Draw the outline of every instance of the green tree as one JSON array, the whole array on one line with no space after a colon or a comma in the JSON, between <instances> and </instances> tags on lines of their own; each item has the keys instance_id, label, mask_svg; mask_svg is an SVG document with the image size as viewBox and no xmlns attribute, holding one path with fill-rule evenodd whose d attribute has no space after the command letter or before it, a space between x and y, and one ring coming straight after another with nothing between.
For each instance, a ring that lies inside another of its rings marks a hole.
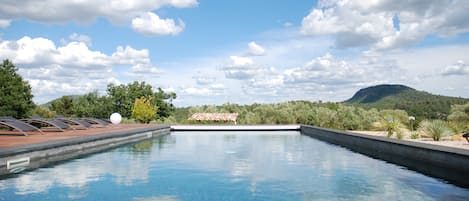
<instances>
[{"instance_id":1,"label":"green tree","mask_svg":"<svg viewBox=\"0 0 469 201\"><path fill-rule=\"evenodd\" d=\"M157 109L158 111L158 106L155 106L152 102L152 97L148 98L141 96L143 97L135 99L135 101L132 112L132 118L140 122L144 123L148 123L156 117Z\"/></svg>"},{"instance_id":2,"label":"green tree","mask_svg":"<svg viewBox=\"0 0 469 201\"><path fill-rule=\"evenodd\" d=\"M469 103L467 103L463 105L453 105L451 110L451 114L448 117L448 119L453 126L454 127L455 127L457 132L459 132L467 130L469 131Z\"/></svg>"},{"instance_id":3,"label":"green tree","mask_svg":"<svg viewBox=\"0 0 469 201\"><path fill-rule=\"evenodd\" d=\"M99 96L98 91L93 91L95 92L91 92L79 97L76 102L73 106L73 112L75 116L82 117L108 118L113 112L113 107L111 103L111 99L109 97L105 96Z\"/></svg>"},{"instance_id":4,"label":"green tree","mask_svg":"<svg viewBox=\"0 0 469 201\"><path fill-rule=\"evenodd\" d=\"M153 101L156 106L158 106L157 117L161 120L164 118L168 117L174 112L175 108L172 102L172 101L177 98L176 93L172 92L167 93L165 92L160 88L158 88L158 91L154 93L154 97Z\"/></svg>"},{"instance_id":5,"label":"green tree","mask_svg":"<svg viewBox=\"0 0 469 201\"><path fill-rule=\"evenodd\" d=\"M3 62L0 66L0 116L12 116L16 118L25 118L30 111L36 107L32 100L33 96L31 92L31 88L28 82L23 80L21 76L17 72L18 68L10 61L8 60L3 60Z\"/></svg>"},{"instance_id":6,"label":"green tree","mask_svg":"<svg viewBox=\"0 0 469 201\"><path fill-rule=\"evenodd\" d=\"M158 114L158 118L164 118L170 116L174 109L172 102L176 97L176 93L168 93L164 92L161 88L158 88L156 92L154 92L152 86L144 82L139 82L135 81L126 85L122 84L120 85L116 85L110 84L107 88L107 92L113 106L113 111L119 112L123 117L130 118L135 100L136 99L142 97L148 98L152 97L152 103L159 107Z\"/></svg>"},{"instance_id":7,"label":"green tree","mask_svg":"<svg viewBox=\"0 0 469 201\"><path fill-rule=\"evenodd\" d=\"M63 115L67 117L71 117L74 113L73 114L74 105L73 98L70 96L63 96L59 99L55 100L51 102L50 109L60 115Z\"/></svg>"}]
</instances>

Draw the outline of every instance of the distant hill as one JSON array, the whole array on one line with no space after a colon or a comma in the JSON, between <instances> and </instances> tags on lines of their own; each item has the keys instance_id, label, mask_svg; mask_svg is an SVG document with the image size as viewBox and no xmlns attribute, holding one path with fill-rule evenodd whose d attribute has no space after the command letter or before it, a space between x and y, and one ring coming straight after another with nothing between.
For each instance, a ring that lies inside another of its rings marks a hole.
<instances>
[{"instance_id":1,"label":"distant hill","mask_svg":"<svg viewBox=\"0 0 469 201\"><path fill-rule=\"evenodd\" d=\"M355 93L353 97L345 101L345 103L364 106L370 108L372 107L380 109L399 109L406 110L411 115L418 117L432 118L445 119L449 113L452 105L457 104L463 104L469 102L469 99L437 95L432 94L424 91L420 91L404 85L391 85L387 84L385 85L380 85L364 88Z\"/></svg>"},{"instance_id":2,"label":"distant hill","mask_svg":"<svg viewBox=\"0 0 469 201\"><path fill-rule=\"evenodd\" d=\"M54 99L46 103L39 105L43 107L49 108L49 107L53 101L59 100L59 99L63 97L59 97L59 98ZM77 101L82 95L66 95L71 97L73 101Z\"/></svg>"}]
</instances>

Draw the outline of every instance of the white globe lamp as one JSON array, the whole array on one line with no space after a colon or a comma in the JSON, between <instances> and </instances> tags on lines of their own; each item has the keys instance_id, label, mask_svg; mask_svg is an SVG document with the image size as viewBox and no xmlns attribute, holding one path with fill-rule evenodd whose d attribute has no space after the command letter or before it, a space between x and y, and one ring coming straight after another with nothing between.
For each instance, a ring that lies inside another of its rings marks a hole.
<instances>
[{"instance_id":1,"label":"white globe lamp","mask_svg":"<svg viewBox=\"0 0 469 201\"><path fill-rule=\"evenodd\" d=\"M111 122L116 125L120 123L122 119L121 115L118 113L113 113L112 115L111 113L110 120Z\"/></svg>"}]
</instances>

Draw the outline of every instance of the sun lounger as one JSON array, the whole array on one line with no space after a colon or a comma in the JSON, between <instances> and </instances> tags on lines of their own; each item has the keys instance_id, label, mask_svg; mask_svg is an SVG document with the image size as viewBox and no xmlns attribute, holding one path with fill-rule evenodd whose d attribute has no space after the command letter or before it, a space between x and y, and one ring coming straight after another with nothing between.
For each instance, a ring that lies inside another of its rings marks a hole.
<instances>
[{"instance_id":1,"label":"sun lounger","mask_svg":"<svg viewBox=\"0 0 469 201\"><path fill-rule=\"evenodd\" d=\"M54 119L48 119L37 117L31 117L33 118L22 119L22 121L36 126L41 128L45 127L43 128L50 130L62 131L62 132L68 129L74 129L74 128L67 124L62 121L61 121Z\"/></svg>"},{"instance_id":2,"label":"sun lounger","mask_svg":"<svg viewBox=\"0 0 469 201\"><path fill-rule=\"evenodd\" d=\"M66 118L58 117L60 118L55 118L66 123L73 126L78 126L75 128L80 129L87 129L91 127L91 124L86 121L80 119L70 118Z\"/></svg>"},{"instance_id":3,"label":"sun lounger","mask_svg":"<svg viewBox=\"0 0 469 201\"><path fill-rule=\"evenodd\" d=\"M104 127L110 124L106 121L100 119L94 118L80 118L83 120L93 125L96 125L100 127Z\"/></svg>"},{"instance_id":4,"label":"sun lounger","mask_svg":"<svg viewBox=\"0 0 469 201\"><path fill-rule=\"evenodd\" d=\"M43 134L41 130L38 128L32 125L26 123L22 121L16 119L12 117L2 116L0 118L0 126L7 127L13 130L15 130L21 133L21 135L27 136L29 135L25 132L35 131L40 132L38 133Z\"/></svg>"}]
</instances>

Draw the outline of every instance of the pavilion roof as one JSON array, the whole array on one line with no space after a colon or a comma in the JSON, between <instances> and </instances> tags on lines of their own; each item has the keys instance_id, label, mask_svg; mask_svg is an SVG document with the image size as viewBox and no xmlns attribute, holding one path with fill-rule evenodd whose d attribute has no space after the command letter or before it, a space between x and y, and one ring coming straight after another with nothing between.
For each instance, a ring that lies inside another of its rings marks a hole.
<instances>
[{"instance_id":1,"label":"pavilion roof","mask_svg":"<svg viewBox=\"0 0 469 201\"><path fill-rule=\"evenodd\" d=\"M236 122L237 116L238 118L238 113L195 113L190 117L189 116L188 120L207 121L232 121Z\"/></svg>"}]
</instances>

